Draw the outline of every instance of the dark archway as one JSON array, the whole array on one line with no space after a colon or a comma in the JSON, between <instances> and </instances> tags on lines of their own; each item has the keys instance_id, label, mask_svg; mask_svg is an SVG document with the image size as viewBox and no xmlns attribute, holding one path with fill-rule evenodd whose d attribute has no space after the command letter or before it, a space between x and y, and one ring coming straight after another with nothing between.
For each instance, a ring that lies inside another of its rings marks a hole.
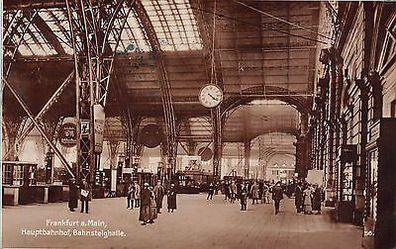
<instances>
[{"instance_id":1,"label":"dark archway","mask_svg":"<svg viewBox=\"0 0 396 249\"><path fill-rule=\"evenodd\" d=\"M228 112L237 107L248 103L254 100L261 99L276 100L280 100L284 102L289 104L295 108L301 113L305 113L307 114L311 112L311 106L312 98L307 98L302 96L298 96L298 94L281 87L269 86L259 86L255 87L248 88L242 91L240 95L236 96L232 96L224 100L221 110L222 116L223 116Z\"/></svg>"}]
</instances>

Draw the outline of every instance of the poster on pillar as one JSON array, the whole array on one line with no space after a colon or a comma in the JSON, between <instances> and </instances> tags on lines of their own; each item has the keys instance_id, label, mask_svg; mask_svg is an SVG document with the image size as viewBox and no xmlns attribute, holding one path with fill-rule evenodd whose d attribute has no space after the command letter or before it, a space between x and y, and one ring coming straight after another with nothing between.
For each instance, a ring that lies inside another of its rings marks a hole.
<instances>
[{"instance_id":1,"label":"poster on pillar","mask_svg":"<svg viewBox=\"0 0 396 249\"><path fill-rule=\"evenodd\" d=\"M105 115L104 108L101 104L97 104L93 106L94 130L94 152L97 153L101 153L103 149L103 137L104 133Z\"/></svg>"}]
</instances>

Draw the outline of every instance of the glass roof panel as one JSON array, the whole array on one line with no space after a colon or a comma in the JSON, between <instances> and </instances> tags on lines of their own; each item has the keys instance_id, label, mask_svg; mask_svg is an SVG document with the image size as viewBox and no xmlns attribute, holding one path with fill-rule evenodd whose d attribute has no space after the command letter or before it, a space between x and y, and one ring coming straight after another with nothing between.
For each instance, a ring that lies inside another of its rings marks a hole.
<instances>
[{"instance_id":1,"label":"glass roof panel","mask_svg":"<svg viewBox=\"0 0 396 249\"><path fill-rule=\"evenodd\" d=\"M202 43L190 5L188 0L148 0L142 1L158 37L161 47L165 51L176 51L195 50L202 49ZM151 50L146 34L133 9L129 14L126 24L121 34L121 39L116 49L116 34L115 29L110 36L109 41L111 48L118 53L139 52L145 52ZM39 15L45 22L59 41L61 45L67 54L73 54L70 33L70 29L66 9L56 8L54 9L40 10ZM35 55L56 55L57 53L53 46L40 31L40 27L33 24L25 34L24 41L19 49L20 54L28 56ZM116 20L118 27L121 26L121 20ZM77 40L77 45L81 42ZM23 33L22 29L19 33Z\"/></svg>"},{"instance_id":2,"label":"glass roof panel","mask_svg":"<svg viewBox=\"0 0 396 249\"><path fill-rule=\"evenodd\" d=\"M188 0L174 0L170 1L166 0L152 0L148 1L142 1L151 21L161 45L162 50L171 51L177 50L179 51L188 50L195 50L202 49L202 44L193 14Z\"/></svg>"},{"instance_id":3,"label":"glass roof panel","mask_svg":"<svg viewBox=\"0 0 396 249\"><path fill-rule=\"evenodd\" d=\"M144 33L143 34L143 29L141 24L138 19L135 12L131 11L128 16L127 21L123 30L121 36L120 42L117 48L117 53L140 52L150 51L151 49L150 45L149 45ZM115 32L109 37L109 42L112 49L114 50L116 45ZM120 27L119 23L118 24Z\"/></svg>"}]
</instances>

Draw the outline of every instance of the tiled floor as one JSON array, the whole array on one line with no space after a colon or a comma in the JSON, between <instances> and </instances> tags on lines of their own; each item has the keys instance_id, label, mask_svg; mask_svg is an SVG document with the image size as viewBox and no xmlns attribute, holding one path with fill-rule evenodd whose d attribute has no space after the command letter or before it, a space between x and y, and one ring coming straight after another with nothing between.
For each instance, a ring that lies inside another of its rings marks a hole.
<instances>
[{"instance_id":1,"label":"tiled floor","mask_svg":"<svg viewBox=\"0 0 396 249\"><path fill-rule=\"evenodd\" d=\"M143 226L138 223L138 210L126 210L124 198L94 200L90 205L90 214L72 213L68 211L66 203L12 207L3 207L3 247L19 248L23 247L34 248L131 248L142 249L146 248L181 249L197 248L208 249L214 248L219 249L263 248L278 249L308 249L312 248L327 249L360 249L361 233L360 229L348 224L339 224L331 222L328 214L307 216L295 213L293 204L293 200L285 199L282 204L280 214L275 216L271 205L267 204L249 205L246 212L239 211L238 203L233 204L223 201L222 196L215 196L212 201L206 201L205 195L178 195L178 208L175 213L162 212L154 224ZM123 237L112 237L105 239L101 237L55 236L30 236L22 235L22 229L71 230L120 230L127 234ZM80 226L51 226L47 225L47 219L77 221L100 220L106 223L108 227Z\"/></svg>"}]
</instances>

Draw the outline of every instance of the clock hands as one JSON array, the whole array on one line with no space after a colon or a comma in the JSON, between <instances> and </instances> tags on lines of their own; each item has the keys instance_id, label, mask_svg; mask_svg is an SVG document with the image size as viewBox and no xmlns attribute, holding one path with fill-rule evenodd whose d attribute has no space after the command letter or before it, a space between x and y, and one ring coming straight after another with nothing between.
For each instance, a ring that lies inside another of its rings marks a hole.
<instances>
[{"instance_id":1,"label":"clock hands","mask_svg":"<svg viewBox=\"0 0 396 249\"><path fill-rule=\"evenodd\" d=\"M214 100L218 101L218 98L216 98L212 95L209 93L207 94Z\"/></svg>"}]
</instances>

